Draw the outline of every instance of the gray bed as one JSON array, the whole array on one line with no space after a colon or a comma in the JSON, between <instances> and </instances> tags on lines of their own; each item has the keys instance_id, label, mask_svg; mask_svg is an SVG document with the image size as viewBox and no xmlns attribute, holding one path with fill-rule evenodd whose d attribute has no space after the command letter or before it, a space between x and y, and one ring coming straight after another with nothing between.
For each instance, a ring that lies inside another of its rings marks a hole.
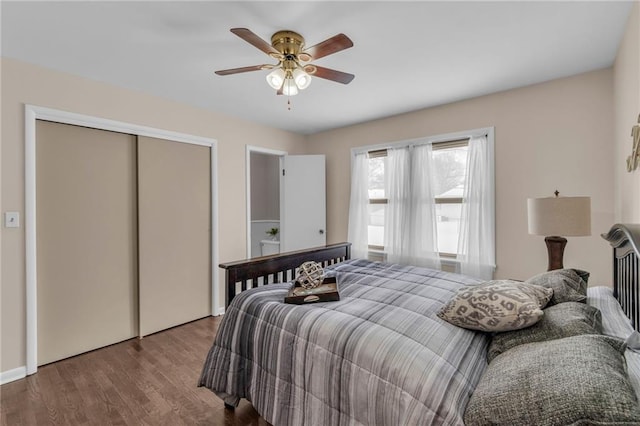
<instances>
[{"instance_id":1,"label":"gray bed","mask_svg":"<svg viewBox=\"0 0 640 426\"><path fill-rule=\"evenodd\" d=\"M290 283L256 285L270 280L258 279L260 267L248 266L252 261L231 264L251 272L238 293L232 295L217 336L205 362L199 384L212 390L230 407L236 406L241 398L247 399L266 420L275 425L458 425L474 423L465 417L465 410L476 388L486 388L486 377L492 373L487 367L487 350L492 335L457 327L436 317L438 311L461 287L477 285L479 281L465 276L411 266L394 265L358 259L348 259L348 251L337 263L321 257L306 258L323 261L328 273L336 276L340 287L341 301L298 306L282 303ZM637 249L634 240L635 227L616 225L605 237L613 246L617 282L638 283ZM640 413L635 395L631 395L622 422L606 423L600 417L579 424L625 424L640 424ZM631 284L613 291L632 315L637 312ZM473 406L488 405L477 392ZM283 258L282 256L257 259L264 264ZM519 361L499 359L494 365L510 362L518 367ZM493 424L493 412L488 412L489 419L476 424ZM235 281L227 284L229 289L238 288ZM568 405L581 411L579 403ZM495 395L489 394L488 399L495 402ZM522 347L509 351L516 354ZM517 377L525 374L516 370Z\"/></svg>"}]
</instances>

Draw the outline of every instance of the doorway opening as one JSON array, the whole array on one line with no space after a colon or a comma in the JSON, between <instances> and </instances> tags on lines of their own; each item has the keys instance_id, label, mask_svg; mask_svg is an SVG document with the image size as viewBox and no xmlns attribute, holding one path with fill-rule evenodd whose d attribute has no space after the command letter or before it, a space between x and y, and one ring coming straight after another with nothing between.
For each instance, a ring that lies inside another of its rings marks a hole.
<instances>
[{"instance_id":1,"label":"doorway opening","mask_svg":"<svg viewBox=\"0 0 640 426\"><path fill-rule=\"evenodd\" d=\"M280 253L281 218L280 213L280 187L281 159L288 152L272 150L251 146L247 146L247 248L247 258L251 258Z\"/></svg>"},{"instance_id":2,"label":"doorway opening","mask_svg":"<svg viewBox=\"0 0 640 426\"><path fill-rule=\"evenodd\" d=\"M247 146L246 157L247 231L247 258L257 257L322 246L326 245L326 204L325 155L289 155L285 152Z\"/></svg>"}]
</instances>

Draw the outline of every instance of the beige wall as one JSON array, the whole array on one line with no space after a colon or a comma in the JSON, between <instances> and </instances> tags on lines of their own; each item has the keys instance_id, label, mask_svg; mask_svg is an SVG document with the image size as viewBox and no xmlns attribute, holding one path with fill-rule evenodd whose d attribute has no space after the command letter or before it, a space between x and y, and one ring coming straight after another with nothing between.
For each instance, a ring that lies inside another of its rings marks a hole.
<instances>
[{"instance_id":1,"label":"beige wall","mask_svg":"<svg viewBox=\"0 0 640 426\"><path fill-rule=\"evenodd\" d=\"M619 48L613 68L614 80L614 162L615 186L615 221L623 223L640 223L640 168L631 173L626 171L626 158L631 154L632 146L631 129L637 122L640 111L640 3L636 2L630 14L625 30L624 36Z\"/></svg>"},{"instance_id":2,"label":"beige wall","mask_svg":"<svg viewBox=\"0 0 640 426\"><path fill-rule=\"evenodd\" d=\"M543 237L528 235L526 201L528 197L551 196L555 188L565 195L583 195L592 197L592 237L570 237L565 254L565 266L579 267L592 272L592 284L609 284L611 275L609 246L598 236L613 223L613 154L609 143L612 133L612 69L606 69L580 75L379 120L354 126L316 134L309 138L310 152L325 154L327 158L327 214L328 242L346 241L350 179L350 148L358 146L389 142L491 126L495 126L496 184L496 217L497 277L523 279L545 270L547 265L547 255Z\"/></svg>"},{"instance_id":3,"label":"beige wall","mask_svg":"<svg viewBox=\"0 0 640 426\"><path fill-rule=\"evenodd\" d=\"M1 66L2 106L2 139L1 178L3 184L1 197L2 211L19 211L24 222L24 104L31 104L167 130L217 139L218 143L219 211L219 258L221 262L244 258L246 253L245 145L250 144L297 154L304 153L304 137L156 97L2 58ZM2 228L1 256L1 291L0 320L1 324L0 373L26 365L25 318L25 240L24 227L17 229Z\"/></svg>"}]
</instances>

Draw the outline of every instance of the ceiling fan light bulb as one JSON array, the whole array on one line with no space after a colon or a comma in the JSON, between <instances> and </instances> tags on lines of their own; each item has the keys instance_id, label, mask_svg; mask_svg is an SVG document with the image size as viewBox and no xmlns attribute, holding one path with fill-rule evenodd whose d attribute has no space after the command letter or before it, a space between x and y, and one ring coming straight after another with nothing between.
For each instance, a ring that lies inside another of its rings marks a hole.
<instances>
[{"instance_id":1,"label":"ceiling fan light bulb","mask_svg":"<svg viewBox=\"0 0 640 426\"><path fill-rule=\"evenodd\" d=\"M283 87L283 94L287 96L294 96L298 94L298 88L293 78L286 78Z\"/></svg>"},{"instance_id":2,"label":"ceiling fan light bulb","mask_svg":"<svg viewBox=\"0 0 640 426\"><path fill-rule=\"evenodd\" d=\"M293 72L292 74L295 81L295 83L300 90L304 90L305 89L310 85L311 81L311 76L301 69L300 68L296 68Z\"/></svg>"},{"instance_id":3,"label":"ceiling fan light bulb","mask_svg":"<svg viewBox=\"0 0 640 426\"><path fill-rule=\"evenodd\" d=\"M281 68L276 68L271 72L267 75L266 79L268 83L273 89L278 90L282 87L283 82L285 78L285 71Z\"/></svg>"}]
</instances>

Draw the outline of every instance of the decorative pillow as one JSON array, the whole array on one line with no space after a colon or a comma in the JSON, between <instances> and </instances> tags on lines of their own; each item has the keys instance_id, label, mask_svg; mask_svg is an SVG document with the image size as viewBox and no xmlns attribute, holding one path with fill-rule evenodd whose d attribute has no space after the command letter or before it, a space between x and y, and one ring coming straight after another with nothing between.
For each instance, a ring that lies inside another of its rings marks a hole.
<instances>
[{"instance_id":1,"label":"decorative pillow","mask_svg":"<svg viewBox=\"0 0 640 426\"><path fill-rule=\"evenodd\" d=\"M437 314L440 318L454 325L464 328L489 332L515 330L534 325L543 315L542 309L546 306L553 294L553 290L551 289L510 280L495 280L476 285L472 285L459 289L457 293Z\"/></svg>"},{"instance_id":2,"label":"decorative pillow","mask_svg":"<svg viewBox=\"0 0 640 426\"><path fill-rule=\"evenodd\" d=\"M628 342L634 335L634 330L631 320L627 317L622 309L620 304L613 296L613 290L608 287L597 286L588 288L588 298L587 303L599 309L602 314L602 322L603 334L616 337L627 340L627 348L625 355L630 380L638 398L640 401L640 353L630 349Z\"/></svg>"},{"instance_id":3,"label":"decorative pillow","mask_svg":"<svg viewBox=\"0 0 640 426\"><path fill-rule=\"evenodd\" d=\"M512 348L524 344L552 340L572 336L586 334L602 334L602 321L601 312L596 308L579 302L567 302L547 307L544 311L544 315L540 321L528 328L500 333L496 333L492 338L488 351L488 362L492 361L495 357Z\"/></svg>"},{"instance_id":4,"label":"decorative pillow","mask_svg":"<svg viewBox=\"0 0 640 426\"><path fill-rule=\"evenodd\" d=\"M590 275L591 274L587 271L574 268L571 268L585 283L588 287L588 282Z\"/></svg>"},{"instance_id":5,"label":"decorative pillow","mask_svg":"<svg viewBox=\"0 0 640 426\"><path fill-rule=\"evenodd\" d=\"M569 301L578 302L586 302L587 288L586 282L572 269L560 269L546 272L535 276L525 281L525 283L554 289L554 293L550 303L552 305Z\"/></svg>"},{"instance_id":6,"label":"decorative pillow","mask_svg":"<svg viewBox=\"0 0 640 426\"><path fill-rule=\"evenodd\" d=\"M612 337L601 335L580 335L549 341L520 345L498 356L489 364L468 403L464 416L466 426L495 425L527 426L534 425L581 425L592 424L605 425L640 424L640 407L628 378L623 355L624 342Z\"/></svg>"}]
</instances>

